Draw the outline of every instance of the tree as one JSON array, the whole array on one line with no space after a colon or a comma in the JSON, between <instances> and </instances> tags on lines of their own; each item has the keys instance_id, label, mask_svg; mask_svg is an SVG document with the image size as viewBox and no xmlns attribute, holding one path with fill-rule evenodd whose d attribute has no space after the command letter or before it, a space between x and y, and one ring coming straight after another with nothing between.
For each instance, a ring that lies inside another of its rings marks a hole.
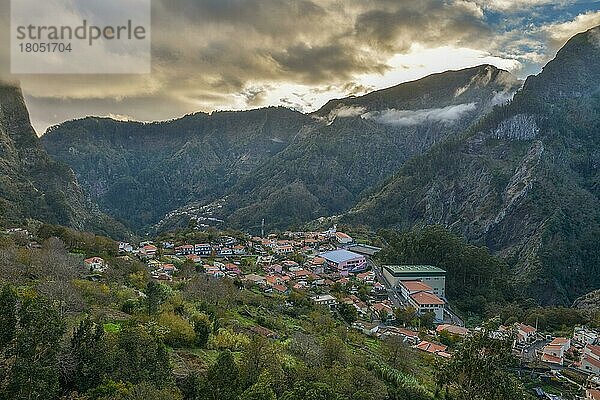
<instances>
[{"instance_id":1,"label":"tree","mask_svg":"<svg viewBox=\"0 0 600 400\"><path fill-rule=\"evenodd\" d=\"M320 347L313 336L299 331L297 331L292 334L291 340L289 344L289 348L291 352L310 366L316 366L320 364Z\"/></svg>"},{"instance_id":2,"label":"tree","mask_svg":"<svg viewBox=\"0 0 600 400\"><path fill-rule=\"evenodd\" d=\"M144 381L151 382L158 388L164 387L172 381L171 375L172 371L167 348L152 330L144 326L126 326L116 334L116 342L110 350L110 368L109 378L119 381L126 381L136 384Z\"/></svg>"},{"instance_id":3,"label":"tree","mask_svg":"<svg viewBox=\"0 0 600 400\"><path fill-rule=\"evenodd\" d=\"M222 400L237 400L240 386L240 378L239 369L233 357L233 354L228 350L220 352L214 365L207 371L207 381L203 391L205 399Z\"/></svg>"},{"instance_id":4,"label":"tree","mask_svg":"<svg viewBox=\"0 0 600 400\"><path fill-rule=\"evenodd\" d=\"M328 336L325 340L322 347L322 351L323 365L328 368L333 366L335 364L345 365L347 361L348 356L346 347L344 343L336 336Z\"/></svg>"},{"instance_id":5,"label":"tree","mask_svg":"<svg viewBox=\"0 0 600 400\"><path fill-rule=\"evenodd\" d=\"M405 343L402 337L397 335L384 338L382 349L385 359L391 367L404 371L410 370L410 364L411 360L409 347Z\"/></svg>"},{"instance_id":6,"label":"tree","mask_svg":"<svg viewBox=\"0 0 600 400\"><path fill-rule=\"evenodd\" d=\"M102 374L105 367L104 347L102 342L104 335L104 331L102 326L94 324L88 317L85 320L81 321L77 329L75 330L71 339L70 347L71 355L74 360L74 369L72 379L75 388L80 392L84 392L91 388L95 387L101 383Z\"/></svg>"},{"instance_id":7,"label":"tree","mask_svg":"<svg viewBox=\"0 0 600 400\"><path fill-rule=\"evenodd\" d=\"M344 320L348 323L352 323L356 321L358 317L356 308L352 305L350 304L342 303L337 307L338 311Z\"/></svg>"},{"instance_id":8,"label":"tree","mask_svg":"<svg viewBox=\"0 0 600 400\"><path fill-rule=\"evenodd\" d=\"M528 398L518 380L506 369L515 363L511 352L512 348L512 338L500 339L492 338L490 334L499 325L488 322L482 330L475 332L464 340L462 344L447 364L442 367L437 374L437 382L440 387L450 388L455 395L457 400L514 400Z\"/></svg>"},{"instance_id":9,"label":"tree","mask_svg":"<svg viewBox=\"0 0 600 400\"><path fill-rule=\"evenodd\" d=\"M212 325L209 316L204 313L197 313L192 317L193 325L194 330L196 335L196 346L203 348L207 345L209 339L210 333L212 330Z\"/></svg>"},{"instance_id":10,"label":"tree","mask_svg":"<svg viewBox=\"0 0 600 400\"><path fill-rule=\"evenodd\" d=\"M433 312L428 312L423 314L419 317L421 325L422 326L431 329L434 327L435 315Z\"/></svg>"},{"instance_id":11,"label":"tree","mask_svg":"<svg viewBox=\"0 0 600 400\"><path fill-rule=\"evenodd\" d=\"M165 399L174 400L182 400L183 398L180 391L175 388L158 388L147 382L142 382L135 385L128 382L118 382L109 380L88 392L86 399L95 400L161 400Z\"/></svg>"},{"instance_id":12,"label":"tree","mask_svg":"<svg viewBox=\"0 0 600 400\"><path fill-rule=\"evenodd\" d=\"M17 326L17 298L11 286L5 285L0 294L0 349L4 349L15 337Z\"/></svg>"},{"instance_id":13,"label":"tree","mask_svg":"<svg viewBox=\"0 0 600 400\"><path fill-rule=\"evenodd\" d=\"M59 382L58 353L60 341L65 329L64 323L56 309L50 306L43 298L24 298L17 313L18 323L14 338L5 350L5 356L8 356L8 361L3 368L6 374L7 381L0 389L0 398L21 399L43 399L56 397L60 389Z\"/></svg>"},{"instance_id":14,"label":"tree","mask_svg":"<svg viewBox=\"0 0 600 400\"><path fill-rule=\"evenodd\" d=\"M276 395L272 387L268 373L262 373L259 377L258 381L246 390L240 395L239 400L277 400Z\"/></svg>"},{"instance_id":15,"label":"tree","mask_svg":"<svg viewBox=\"0 0 600 400\"><path fill-rule=\"evenodd\" d=\"M409 307L401 308L395 308L394 311L395 319L404 326L410 325L414 319L416 315L416 311L414 307L408 306Z\"/></svg>"},{"instance_id":16,"label":"tree","mask_svg":"<svg viewBox=\"0 0 600 400\"><path fill-rule=\"evenodd\" d=\"M267 338L259 335L253 335L248 343L244 347L241 359L241 369L243 376L243 380L244 384L249 385L255 383L261 372L267 369L274 374L276 369L280 368L279 352Z\"/></svg>"},{"instance_id":17,"label":"tree","mask_svg":"<svg viewBox=\"0 0 600 400\"><path fill-rule=\"evenodd\" d=\"M342 400L343 398L332 389L329 385L319 382L312 382L301 380L303 381L296 382L293 389L286 391L280 400Z\"/></svg>"},{"instance_id":18,"label":"tree","mask_svg":"<svg viewBox=\"0 0 600 400\"><path fill-rule=\"evenodd\" d=\"M160 305L170 297L172 291L169 287L163 284L162 284L152 280L148 282L146 290L146 298L148 315L153 315L157 313Z\"/></svg>"},{"instance_id":19,"label":"tree","mask_svg":"<svg viewBox=\"0 0 600 400\"><path fill-rule=\"evenodd\" d=\"M194 344L196 339L196 336L194 328L187 320L173 313L162 313L158 319L158 324L167 330L164 336L164 339L167 344L174 347L188 347Z\"/></svg>"}]
</instances>

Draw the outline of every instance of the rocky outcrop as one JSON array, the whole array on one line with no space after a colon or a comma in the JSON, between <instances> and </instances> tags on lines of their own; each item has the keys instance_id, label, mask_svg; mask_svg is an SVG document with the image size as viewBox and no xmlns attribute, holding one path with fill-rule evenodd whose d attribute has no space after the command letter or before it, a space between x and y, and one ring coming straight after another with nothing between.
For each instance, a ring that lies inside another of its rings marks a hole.
<instances>
[{"instance_id":1,"label":"rocky outcrop","mask_svg":"<svg viewBox=\"0 0 600 400\"><path fill-rule=\"evenodd\" d=\"M30 123L29 116L21 91L18 87L7 84L0 84L0 222L5 226L22 225L28 218L50 223L63 225L83 230L93 230L100 233L116 236L126 236L126 231L122 225L111 220L100 212L92 204L87 201L82 190L77 183L75 176L68 166L55 161L46 153Z\"/></svg>"}]
</instances>

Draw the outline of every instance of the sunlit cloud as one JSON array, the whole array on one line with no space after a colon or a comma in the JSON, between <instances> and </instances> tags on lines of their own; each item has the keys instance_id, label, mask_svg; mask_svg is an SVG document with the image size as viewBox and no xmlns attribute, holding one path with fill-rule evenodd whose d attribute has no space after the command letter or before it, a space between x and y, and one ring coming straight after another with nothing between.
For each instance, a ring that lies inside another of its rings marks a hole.
<instances>
[{"instance_id":1,"label":"sunlit cloud","mask_svg":"<svg viewBox=\"0 0 600 400\"><path fill-rule=\"evenodd\" d=\"M572 6L577 1L513 0L424 0L416 2L411 0L346 0L295 1L267 0L229 1L217 0L154 0L152 32L152 74L144 75L39 76L10 76L20 79L36 129L42 133L48 126L68 119L91 115L121 115L144 121L171 119L195 111L238 110L273 105L280 105L306 112L314 111L333 98L362 94L446 70L491 64L524 78L526 74L536 73L569 37L600 23L600 10ZM0 60L4 65L9 58L5 51L0 51ZM0 13L0 20L6 19L6 13Z\"/></svg>"}]
</instances>

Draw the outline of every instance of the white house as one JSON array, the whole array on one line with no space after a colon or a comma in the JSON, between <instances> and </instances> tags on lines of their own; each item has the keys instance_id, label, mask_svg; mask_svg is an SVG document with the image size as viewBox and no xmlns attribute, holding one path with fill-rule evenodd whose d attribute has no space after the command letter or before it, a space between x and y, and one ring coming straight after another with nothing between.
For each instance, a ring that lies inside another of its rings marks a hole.
<instances>
[{"instance_id":1,"label":"white house","mask_svg":"<svg viewBox=\"0 0 600 400\"><path fill-rule=\"evenodd\" d=\"M582 326L575 327L573 338L573 341L583 345L590 344L594 344L598 342L599 336L597 331L593 330L587 328Z\"/></svg>"},{"instance_id":2,"label":"white house","mask_svg":"<svg viewBox=\"0 0 600 400\"><path fill-rule=\"evenodd\" d=\"M156 256L158 249L157 247L151 244L145 244L140 250L140 254L142 257L149 258L153 258Z\"/></svg>"},{"instance_id":3,"label":"white house","mask_svg":"<svg viewBox=\"0 0 600 400\"><path fill-rule=\"evenodd\" d=\"M548 363L553 364L557 364L562 366L564 362L564 354L571 348L570 339L568 338L558 337L560 338L556 338L542 349L542 355L541 360Z\"/></svg>"},{"instance_id":4,"label":"white house","mask_svg":"<svg viewBox=\"0 0 600 400\"><path fill-rule=\"evenodd\" d=\"M516 324L517 332L517 343L521 344L525 344L532 343L536 339L537 329L531 326L520 323Z\"/></svg>"},{"instance_id":5,"label":"white house","mask_svg":"<svg viewBox=\"0 0 600 400\"><path fill-rule=\"evenodd\" d=\"M342 232L336 232L335 235L335 237L338 243L343 244L349 244L353 242L353 238L346 234Z\"/></svg>"},{"instance_id":6,"label":"white house","mask_svg":"<svg viewBox=\"0 0 600 400\"><path fill-rule=\"evenodd\" d=\"M124 252L129 253L133 252L133 247L130 243L124 242L120 242L119 245L119 252Z\"/></svg>"},{"instance_id":7,"label":"white house","mask_svg":"<svg viewBox=\"0 0 600 400\"><path fill-rule=\"evenodd\" d=\"M103 272L106 270L107 264L106 266L105 260L100 257L93 257L84 260L84 264L86 268L88 268L90 272Z\"/></svg>"},{"instance_id":8,"label":"white house","mask_svg":"<svg viewBox=\"0 0 600 400\"><path fill-rule=\"evenodd\" d=\"M411 294L408 299L410 304L416 309L418 313L422 315L431 312L433 312L435 316L435 320L439 321L443 321L444 317L444 308L445 302L434 294L426 292L416 292L418 293Z\"/></svg>"},{"instance_id":9,"label":"white house","mask_svg":"<svg viewBox=\"0 0 600 400\"><path fill-rule=\"evenodd\" d=\"M175 247L175 254L178 255L189 255L194 254L194 245L181 245L183 246L179 246Z\"/></svg>"},{"instance_id":10,"label":"white house","mask_svg":"<svg viewBox=\"0 0 600 400\"><path fill-rule=\"evenodd\" d=\"M336 298L328 294L324 295L320 295L314 296L311 298L315 304L319 305L326 306L331 309L332 309L336 307L338 303Z\"/></svg>"},{"instance_id":11,"label":"white house","mask_svg":"<svg viewBox=\"0 0 600 400\"><path fill-rule=\"evenodd\" d=\"M212 249L210 244L195 244L194 247L194 253L200 256L210 256L212 252Z\"/></svg>"},{"instance_id":12,"label":"white house","mask_svg":"<svg viewBox=\"0 0 600 400\"><path fill-rule=\"evenodd\" d=\"M580 369L588 373L595 375L600 376L600 346L596 345L589 345L589 344L584 347L582 356L580 364Z\"/></svg>"}]
</instances>

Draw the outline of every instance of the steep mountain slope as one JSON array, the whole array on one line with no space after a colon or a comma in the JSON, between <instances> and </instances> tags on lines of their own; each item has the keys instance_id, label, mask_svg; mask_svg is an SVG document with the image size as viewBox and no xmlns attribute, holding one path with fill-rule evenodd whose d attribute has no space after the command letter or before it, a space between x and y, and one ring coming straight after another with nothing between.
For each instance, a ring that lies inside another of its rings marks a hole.
<instances>
[{"instance_id":1,"label":"steep mountain slope","mask_svg":"<svg viewBox=\"0 0 600 400\"><path fill-rule=\"evenodd\" d=\"M219 217L236 226L255 229L264 217L270 227L284 227L320 216L347 210L364 190L373 187L394 172L407 158L420 153L447 136L462 131L499 101L510 98L520 83L508 73L487 65L438 74L364 96L333 101L313 115L306 115L283 108L271 108L242 112L224 112L192 115L170 122L147 124L92 118L64 123L49 130L41 139L48 152L71 166L86 189L105 211L136 228L146 228L160 221L159 228L165 228L188 222L190 217Z\"/></svg>"},{"instance_id":2,"label":"steep mountain slope","mask_svg":"<svg viewBox=\"0 0 600 400\"><path fill-rule=\"evenodd\" d=\"M50 129L41 139L48 153L70 165L89 194L107 212L135 228L145 228L158 222L166 213L193 201L210 202L222 196L226 189L265 160L285 148L306 124L312 123L311 117L283 108L269 108L244 112L220 112L210 115L199 113L173 121L151 124L117 121L105 118L89 118L68 122Z\"/></svg>"},{"instance_id":3,"label":"steep mountain slope","mask_svg":"<svg viewBox=\"0 0 600 400\"><path fill-rule=\"evenodd\" d=\"M269 227L285 228L321 216L343 212L353 205L363 192L372 188L395 172L407 159L426 150L435 143L464 129L491 109L494 104L511 96L520 84L511 74L488 65L432 75L416 81L406 83L360 97L332 101L312 115L318 122L308 127L290 145L245 177L229 191L220 216L232 225L256 231L263 217Z\"/></svg>"},{"instance_id":4,"label":"steep mountain slope","mask_svg":"<svg viewBox=\"0 0 600 400\"><path fill-rule=\"evenodd\" d=\"M450 139L409 162L379 190L364 199L344 219L350 222L367 222L374 226L407 228L416 224L443 224L475 241L486 244L513 262L515 275L524 292L546 304L569 304L578 296L600 287L600 251L597 244L600 231L600 53L599 27L571 38L539 75L528 78L511 103L496 110L462 136Z\"/></svg>"},{"instance_id":5,"label":"steep mountain slope","mask_svg":"<svg viewBox=\"0 0 600 400\"><path fill-rule=\"evenodd\" d=\"M93 230L100 233L115 235L124 234L124 228L96 210L88 203L71 170L65 165L52 160L44 150L30 123L29 116L20 88L0 82L0 223L6 226L17 225L30 218L50 223L65 225L84 230Z\"/></svg>"}]
</instances>

